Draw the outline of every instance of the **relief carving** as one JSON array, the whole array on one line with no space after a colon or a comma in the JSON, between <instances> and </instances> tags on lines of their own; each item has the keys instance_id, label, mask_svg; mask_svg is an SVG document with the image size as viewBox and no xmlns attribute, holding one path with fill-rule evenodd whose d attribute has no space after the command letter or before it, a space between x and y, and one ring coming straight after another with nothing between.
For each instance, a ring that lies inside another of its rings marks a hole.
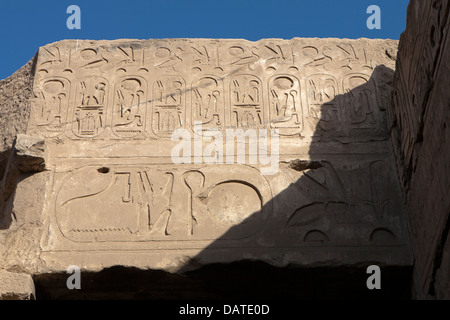
<instances>
[{"instance_id":1,"label":"relief carving","mask_svg":"<svg viewBox=\"0 0 450 320\"><path fill-rule=\"evenodd\" d=\"M265 125L265 115L263 107L262 90L262 84L260 79L252 75L240 75L235 77L230 81L231 119L231 123L233 127L244 128L257 128Z\"/></svg>"},{"instance_id":2,"label":"relief carving","mask_svg":"<svg viewBox=\"0 0 450 320\"><path fill-rule=\"evenodd\" d=\"M278 129L281 135L290 135L301 134L303 127L303 113L301 103L301 94L300 83L296 77L289 75L279 75L272 78L269 82L269 89L270 95L269 99L271 123L271 128Z\"/></svg>"},{"instance_id":3,"label":"relief carving","mask_svg":"<svg viewBox=\"0 0 450 320\"><path fill-rule=\"evenodd\" d=\"M179 67L183 61L182 55L183 49L179 47L172 48L164 47L158 47L154 52L154 56L155 62L154 66L158 69L163 70L167 72L178 72L177 67Z\"/></svg>"},{"instance_id":4,"label":"relief carving","mask_svg":"<svg viewBox=\"0 0 450 320\"><path fill-rule=\"evenodd\" d=\"M157 136L168 137L176 128L185 128L185 103L186 105L185 97L186 89L185 82L181 77L175 76L166 76L154 82L153 87L153 118L152 125L153 131Z\"/></svg>"},{"instance_id":5,"label":"relief carving","mask_svg":"<svg viewBox=\"0 0 450 320\"><path fill-rule=\"evenodd\" d=\"M323 161L320 168L304 172L299 175L292 176L291 169L286 171L295 181L294 188L306 198L306 202L299 202L297 207L293 204L290 212L287 217L285 228L293 230L305 230L304 233L311 228L327 229L334 230L350 228L357 224L361 226L374 224L380 226L394 235L394 232L387 227L389 217L394 212L399 209L390 192L389 180L390 170L388 164L384 161L379 160L362 165L354 165L350 168L344 169L337 169L331 163ZM361 235L363 239L373 238L371 228L368 234ZM327 241L332 239L322 231L326 237ZM336 241L340 240L334 235Z\"/></svg>"},{"instance_id":6,"label":"relief carving","mask_svg":"<svg viewBox=\"0 0 450 320\"><path fill-rule=\"evenodd\" d=\"M377 130L380 125L379 113L380 107L378 92L375 81L365 74L351 74L344 77L343 84L344 97L343 102L343 107L345 108L346 118L349 122L350 128L360 130L368 129Z\"/></svg>"},{"instance_id":7,"label":"relief carving","mask_svg":"<svg viewBox=\"0 0 450 320\"><path fill-rule=\"evenodd\" d=\"M292 248L308 261L313 261L307 249L339 247L342 252L349 248L404 244L403 233L395 224L401 212L392 184L390 164L383 156L388 154L383 128L384 110L379 95L384 89L382 81L377 85L374 66L392 62L385 52L393 45L367 40L329 40L307 39L246 41L242 40L184 39L122 40L115 43L82 41L47 46L40 50L34 86L35 98L32 102L29 132L49 138L49 174L53 175L47 191L51 202L45 212L49 218L45 246L48 252L83 252L88 249L94 255L144 252L153 259L147 264L154 268L157 254L170 250L181 260L200 250L226 256L230 252L240 258L258 256L258 250L284 254ZM186 129L190 151L186 161L175 165L171 152L178 141L172 141L171 136L175 129ZM224 151L215 143L227 137L224 133L231 128L248 135L242 141L235 135L229 149L233 163L205 162ZM202 154L196 154L196 123L200 123L203 130L218 129L218 135L202 135ZM278 168L273 175L264 175L269 149L272 155L278 143L278 157L270 157L271 167ZM278 137L263 133L269 129L280 132ZM260 142L253 144L250 139L255 131ZM244 160L237 154L244 143ZM285 166L296 158L298 166ZM393 99L404 99L401 91ZM251 152L260 154L250 161Z\"/></svg>"},{"instance_id":8,"label":"relief carving","mask_svg":"<svg viewBox=\"0 0 450 320\"><path fill-rule=\"evenodd\" d=\"M101 77L93 76L91 77L87 77L83 80L77 83L74 104L74 118L72 124L72 131L76 136L84 138L90 138L97 137L103 130L105 126L108 91L108 81Z\"/></svg>"},{"instance_id":9,"label":"relief carving","mask_svg":"<svg viewBox=\"0 0 450 320\"><path fill-rule=\"evenodd\" d=\"M197 122L201 122L202 126L205 130L209 128L219 128L223 126L225 122L224 117L225 106L224 105L224 87L221 79L215 76L206 76L192 82L192 105L191 103L192 111L192 123Z\"/></svg>"},{"instance_id":10,"label":"relief carving","mask_svg":"<svg viewBox=\"0 0 450 320\"><path fill-rule=\"evenodd\" d=\"M223 240L231 240L250 236L261 227L267 213L263 206L270 198L270 190L262 177L256 170L237 165L234 169L235 174L229 174L229 167L199 169L182 167L168 170L163 166L137 166L87 167L79 169L63 178L56 196L55 209L56 219L61 233L68 239L79 242L178 240L186 239L197 240L210 239L224 232L231 226L235 226L236 230ZM245 181L236 179L244 174L249 178ZM239 225L248 220L247 224Z\"/></svg>"},{"instance_id":11,"label":"relief carving","mask_svg":"<svg viewBox=\"0 0 450 320\"><path fill-rule=\"evenodd\" d=\"M33 105L34 120L38 128L42 128L42 133L46 136L53 136L58 134L64 130L66 123L70 90L70 83L68 79L58 77L44 79L35 91L36 98Z\"/></svg>"},{"instance_id":12,"label":"relief carving","mask_svg":"<svg viewBox=\"0 0 450 320\"><path fill-rule=\"evenodd\" d=\"M341 129L341 125L340 120L342 116L340 113L339 105L335 99L339 94L339 88L337 80L333 76L325 74L317 74L309 77L306 82L307 86L307 98L309 110L309 115L311 120L310 124L314 130L319 131L332 132L330 131L339 132Z\"/></svg>"},{"instance_id":13,"label":"relief carving","mask_svg":"<svg viewBox=\"0 0 450 320\"><path fill-rule=\"evenodd\" d=\"M254 64L258 61L260 57L259 48L255 46L250 46L238 44L226 46L224 45L219 48L219 53L221 65L229 71L236 71L240 70L245 71L254 70Z\"/></svg>"},{"instance_id":14,"label":"relief carving","mask_svg":"<svg viewBox=\"0 0 450 320\"><path fill-rule=\"evenodd\" d=\"M191 48L193 56L191 67L193 71L200 72L208 72L209 70L214 71L224 71L220 64L219 54L217 46L209 45L203 45L201 46L192 46Z\"/></svg>"},{"instance_id":15,"label":"relief carving","mask_svg":"<svg viewBox=\"0 0 450 320\"><path fill-rule=\"evenodd\" d=\"M113 115L113 132L118 136L126 138L132 137L144 133L146 120L147 98L147 86L146 82L142 77L134 76L127 76L129 77L122 78L116 86L115 91Z\"/></svg>"}]
</instances>

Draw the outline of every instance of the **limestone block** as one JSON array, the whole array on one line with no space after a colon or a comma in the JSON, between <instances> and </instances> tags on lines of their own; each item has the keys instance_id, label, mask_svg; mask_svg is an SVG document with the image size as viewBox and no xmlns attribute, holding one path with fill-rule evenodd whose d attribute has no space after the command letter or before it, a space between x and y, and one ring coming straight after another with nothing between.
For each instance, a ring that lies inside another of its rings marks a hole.
<instances>
[{"instance_id":1,"label":"limestone block","mask_svg":"<svg viewBox=\"0 0 450 320\"><path fill-rule=\"evenodd\" d=\"M33 280L31 276L27 274L21 273L9 272L5 270L0 270L0 300L35 300L35 289Z\"/></svg>"}]
</instances>

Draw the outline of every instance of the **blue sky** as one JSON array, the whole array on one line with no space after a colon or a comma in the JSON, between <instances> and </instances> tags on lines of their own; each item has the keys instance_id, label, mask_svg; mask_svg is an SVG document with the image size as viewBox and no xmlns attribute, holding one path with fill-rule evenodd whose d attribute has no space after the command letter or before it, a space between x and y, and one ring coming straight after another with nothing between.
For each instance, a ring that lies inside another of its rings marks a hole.
<instances>
[{"instance_id":1,"label":"blue sky","mask_svg":"<svg viewBox=\"0 0 450 320\"><path fill-rule=\"evenodd\" d=\"M40 46L63 39L112 39L127 38L138 39L161 38L242 38L250 40L258 40L262 38L278 38L289 39L295 37L382 38L398 39L406 27L406 10L409 0L211 0L48 0L0 0L0 79L6 78L32 58ZM70 15L66 13L67 7L72 4L81 7L81 30L69 30L65 24ZM366 22L370 15L365 12L370 5L378 5L381 10L381 29L368 30Z\"/></svg>"}]
</instances>

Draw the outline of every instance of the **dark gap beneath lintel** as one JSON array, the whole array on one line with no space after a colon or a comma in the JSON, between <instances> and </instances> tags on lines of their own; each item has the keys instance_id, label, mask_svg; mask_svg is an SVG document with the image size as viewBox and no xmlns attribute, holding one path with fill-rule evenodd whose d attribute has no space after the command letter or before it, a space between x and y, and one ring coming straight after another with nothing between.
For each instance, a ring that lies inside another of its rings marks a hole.
<instances>
[{"instance_id":1,"label":"dark gap beneath lintel","mask_svg":"<svg viewBox=\"0 0 450 320\"><path fill-rule=\"evenodd\" d=\"M316 267L312 268L298 267L275 267L263 262L251 261L240 261L227 264L211 264L183 274L176 274L160 270L142 270L137 268L117 266L105 269L99 272L81 272L81 289L67 289L66 282L70 274L64 273L49 273L34 276L37 300L94 300L98 299L131 300L226 300L238 299L277 300L295 299L308 300L342 300L346 299L369 300L387 299L400 300L409 300L411 296L411 283L412 267L381 266L381 290L369 290L366 285L367 278L371 275L366 273L367 266L337 267Z\"/></svg>"}]
</instances>

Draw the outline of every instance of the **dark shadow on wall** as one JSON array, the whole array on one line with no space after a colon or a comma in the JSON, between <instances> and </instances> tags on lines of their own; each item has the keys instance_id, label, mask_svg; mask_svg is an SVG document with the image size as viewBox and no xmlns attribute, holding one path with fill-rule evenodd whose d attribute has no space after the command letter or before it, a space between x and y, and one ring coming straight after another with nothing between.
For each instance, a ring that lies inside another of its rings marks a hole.
<instances>
[{"instance_id":1,"label":"dark shadow on wall","mask_svg":"<svg viewBox=\"0 0 450 320\"><path fill-rule=\"evenodd\" d=\"M407 236L403 220L400 195L393 163L379 144L388 143L388 131L385 119L385 108L391 96L393 71L385 66L377 66L368 80L359 75L346 80L363 83L343 94L334 96L330 88L325 87L318 93L325 102L307 111L310 117L318 117L309 151L309 159L293 159L279 163L283 178L289 186L262 205L260 210L231 228L179 269L177 273L121 267L113 267L97 273L88 273L83 276L83 290L70 291L65 286L66 273L35 276L37 299L282 299L410 299L411 266L399 257L404 253ZM367 265L378 264L382 271L382 290L369 290L366 285ZM200 193L193 195L193 199L206 196ZM366 158L368 152L375 156ZM368 148L368 144L373 144L373 149Z\"/></svg>"},{"instance_id":2,"label":"dark shadow on wall","mask_svg":"<svg viewBox=\"0 0 450 320\"><path fill-rule=\"evenodd\" d=\"M322 88L315 91L315 99L322 102L316 109L312 105L302 110L310 117L318 119L309 149L309 159L294 159L280 162L281 179L290 180L289 185L245 220L231 228L180 269L180 273L194 277L204 272L215 275L208 278L207 284L210 291L221 292L221 297L238 298L254 297L263 298L301 298L305 299L380 298L408 299L410 295L410 267L399 256L406 255L407 231L404 224L403 208L393 159L385 154L390 151L388 129L386 123L386 106L390 100L392 89L393 70L382 65L375 68L369 79L358 73L344 78L344 86L353 87L343 94L335 95L325 76L321 79L313 79L307 84L313 86L322 81ZM367 265L378 264L383 270L383 290L367 290ZM207 265L215 261L237 261L241 262Z\"/></svg>"},{"instance_id":3,"label":"dark shadow on wall","mask_svg":"<svg viewBox=\"0 0 450 320\"><path fill-rule=\"evenodd\" d=\"M15 142L13 142L12 148L4 151L0 153L0 230L8 229L10 227L14 217L12 209L12 205L18 181L20 176L20 172L17 168L13 163L14 155L14 148Z\"/></svg>"}]
</instances>

